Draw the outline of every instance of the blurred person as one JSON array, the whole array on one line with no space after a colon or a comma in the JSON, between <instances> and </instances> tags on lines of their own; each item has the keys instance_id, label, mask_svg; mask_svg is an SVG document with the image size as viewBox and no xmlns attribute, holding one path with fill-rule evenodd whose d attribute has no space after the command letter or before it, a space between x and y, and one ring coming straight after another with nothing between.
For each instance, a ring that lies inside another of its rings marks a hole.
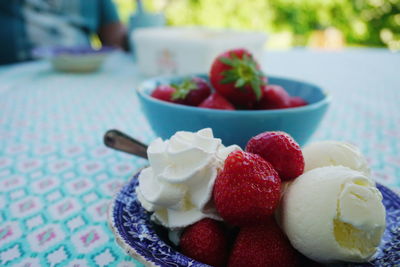
<instances>
[{"instance_id":1,"label":"blurred person","mask_svg":"<svg viewBox=\"0 0 400 267\"><path fill-rule=\"evenodd\" d=\"M69 46L89 46L91 37L94 33L98 35L102 45L119 47L120 48L127 48L126 30L119 20L116 8L112 0L0 0L0 64L5 64L29 60L32 60L32 49L36 47Z\"/></svg>"}]
</instances>

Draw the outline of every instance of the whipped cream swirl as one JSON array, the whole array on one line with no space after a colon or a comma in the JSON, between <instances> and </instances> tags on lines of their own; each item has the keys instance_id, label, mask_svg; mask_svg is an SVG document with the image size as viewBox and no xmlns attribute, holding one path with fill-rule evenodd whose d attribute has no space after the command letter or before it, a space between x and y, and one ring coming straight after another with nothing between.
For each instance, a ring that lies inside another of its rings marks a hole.
<instances>
[{"instance_id":1,"label":"whipped cream swirl","mask_svg":"<svg viewBox=\"0 0 400 267\"><path fill-rule=\"evenodd\" d=\"M214 138L211 128L206 128L194 133L183 131L179 131L168 140L164 141L159 138L153 141L148 148L147 152L150 165L151 166L141 171L139 178L139 185L136 189L137 197L143 207L148 211L153 212L152 219L164 226L173 229L187 226L206 217L216 219L220 219L211 200L210 202L213 187L218 170L222 168L225 160L229 153L236 150L240 150L240 147L234 145L227 147L223 146L220 139Z\"/></svg>"}]
</instances>

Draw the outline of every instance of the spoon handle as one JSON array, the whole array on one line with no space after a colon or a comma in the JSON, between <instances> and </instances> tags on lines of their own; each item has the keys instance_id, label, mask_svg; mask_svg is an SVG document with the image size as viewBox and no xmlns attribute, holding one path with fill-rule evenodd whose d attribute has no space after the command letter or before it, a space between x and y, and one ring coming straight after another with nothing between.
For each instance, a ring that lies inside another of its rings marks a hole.
<instances>
[{"instance_id":1,"label":"spoon handle","mask_svg":"<svg viewBox=\"0 0 400 267\"><path fill-rule=\"evenodd\" d=\"M113 130L109 130L105 133L104 138L104 144L108 147L121 151L141 157L147 159L147 146L139 141L129 136L124 133L114 129Z\"/></svg>"}]
</instances>

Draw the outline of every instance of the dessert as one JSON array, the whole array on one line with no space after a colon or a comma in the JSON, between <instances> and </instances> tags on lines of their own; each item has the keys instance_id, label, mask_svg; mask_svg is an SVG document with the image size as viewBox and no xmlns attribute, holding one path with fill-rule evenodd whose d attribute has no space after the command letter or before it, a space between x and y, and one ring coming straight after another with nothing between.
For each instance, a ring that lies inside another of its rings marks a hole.
<instances>
[{"instance_id":1,"label":"dessert","mask_svg":"<svg viewBox=\"0 0 400 267\"><path fill-rule=\"evenodd\" d=\"M308 145L303 149L303 154L305 161L305 171L311 170L315 168L327 166L335 166L340 165L348 167L351 169L356 170L362 172L365 176L370 177L371 173L368 163L365 157L358 148L350 144L345 142L333 141L318 141L320 142L315 142Z\"/></svg>"},{"instance_id":2,"label":"dessert","mask_svg":"<svg viewBox=\"0 0 400 267\"><path fill-rule=\"evenodd\" d=\"M142 170L139 176L139 185L136 190L138 198L144 208L149 211L153 212L153 219L166 227L171 228L184 227L194 223L199 220L207 217L217 219L221 218L215 211L213 203L209 201L211 197L214 181L217 175L218 169L222 168L223 162L230 152L241 149L237 146L233 146L225 147L221 144L221 140L213 137L212 130L207 128L194 133L181 131L177 133L168 140L164 141L157 139L150 144L147 151L150 164L150 167Z\"/></svg>"},{"instance_id":3,"label":"dessert","mask_svg":"<svg viewBox=\"0 0 400 267\"><path fill-rule=\"evenodd\" d=\"M318 262L327 263L340 261L363 262L371 258L379 245L385 226L385 209L382 203L382 195L372 182L363 173L341 166L329 166L314 169L305 173L292 182L286 190L281 203L281 225L293 246L304 255Z\"/></svg>"},{"instance_id":4,"label":"dessert","mask_svg":"<svg viewBox=\"0 0 400 267\"><path fill-rule=\"evenodd\" d=\"M298 107L307 105L307 102L299 96L290 96L283 87L276 85L270 85L267 78L260 68L259 64L253 57L251 53L244 49L232 49L221 54L215 58L211 66L209 74L209 78L213 88L209 85L207 81L198 77L193 77L178 84L164 85L160 85L153 90L151 96L160 100L183 105L195 106L201 108L232 110L241 109L278 109Z\"/></svg>"},{"instance_id":5,"label":"dessert","mask_svg":"<svg viewBox=\"0 0 400 267\"><path fill-rule=\"evenodd\" d=\"M219 138L214 138L211 129L206 128L195 133L180 131L167 140L156 139L148 148L149 167L139 174L139 184L136 188L137 198L146 210L152 212L152 219L169 230L169 237L182 253L198 261L217 266L300 266L312 264L312 260L320 263L353 262L364 262L370 260L380 243L385 227L385 209L382 203L382 196L369 176L368 165L360 152L354 147L337 142L312 144L302 152L299 146L288 134L281 132L264 132L250 139L244 152L237 146L224 147ZM354 167L335 166L341 164Z\"/></svg>"}]
</instances>

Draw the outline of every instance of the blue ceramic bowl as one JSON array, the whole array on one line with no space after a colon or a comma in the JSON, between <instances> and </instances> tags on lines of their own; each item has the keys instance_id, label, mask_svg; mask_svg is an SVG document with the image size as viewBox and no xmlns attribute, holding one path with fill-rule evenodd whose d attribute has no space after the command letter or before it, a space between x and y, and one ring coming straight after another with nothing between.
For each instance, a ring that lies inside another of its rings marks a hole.
<instances>
[{"instance_id":1,"label":"blue ceramic bowl","mask_svg":"<svg viewBox=\"0 0 400 267\"><path fill-rule=\"evenodd\" d=\"M330 97L319 87L309 83L282 78L268 76L269 83L283 86L291 96L300 96L310 104L302 107L273 110L239 110L231 111L200 108L189 106L174 104L159 100L151 97L150 94L158 85L165 84L178 83L188 76L178 76L176 77L162 77L148 80L141 84L137 92L141 104L145 114L150 124L156 135L164 139L170 138L178 130L195 131L208 127L212 128L215 137L221 138L224 145L229 145L236 144L244 148L248 140L252 137L264 131L284 131L290 134L300 145L304 145L317 128L328 108L330 101ZM195 75L204 78L208 80L208 75Z\"/></svg>"}]
</instances>

